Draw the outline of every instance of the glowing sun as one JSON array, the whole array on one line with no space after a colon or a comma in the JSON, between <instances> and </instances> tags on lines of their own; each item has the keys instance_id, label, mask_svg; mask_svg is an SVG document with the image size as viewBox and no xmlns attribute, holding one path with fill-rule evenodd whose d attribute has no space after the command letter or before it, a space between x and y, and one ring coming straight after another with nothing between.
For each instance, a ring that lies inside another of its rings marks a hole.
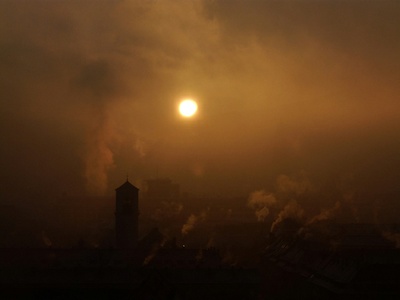
<instances>
[{"instance_id":1,"label":"glowing sun","mask_svg":"<svg viewBox=\"0 0 400 300\"><path fill-rule=\"evenodd\" d=\"M194 100L190 99L186 99L179 103L179 111L182 116L187 117L192 117L196 112L198 107L196 102Z\"/></svg>"}]
</instances>

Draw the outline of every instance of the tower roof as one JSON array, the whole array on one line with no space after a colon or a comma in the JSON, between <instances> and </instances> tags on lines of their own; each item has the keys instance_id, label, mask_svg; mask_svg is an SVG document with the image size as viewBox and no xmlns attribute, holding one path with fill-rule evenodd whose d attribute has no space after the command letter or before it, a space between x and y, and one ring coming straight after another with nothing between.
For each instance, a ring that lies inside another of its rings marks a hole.
<instances>
[{"instance_id":1,"label":"tower roof","mask_svg":"<svg viewBox=\"0 0 400 300\"><path fill-rule=\"evenodd\" d=\"M116 190L131 189L139 190L138 188L133 185L127 180L125 183L120 186L121 187L116 188Z\"/></svg>"}]
</instances>

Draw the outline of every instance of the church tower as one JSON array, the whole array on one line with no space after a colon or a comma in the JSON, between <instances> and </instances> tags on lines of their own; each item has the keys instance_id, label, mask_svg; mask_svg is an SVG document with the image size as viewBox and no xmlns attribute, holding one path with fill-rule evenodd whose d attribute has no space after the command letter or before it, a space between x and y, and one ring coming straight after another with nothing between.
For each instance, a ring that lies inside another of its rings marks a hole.
<instances>
[{"instance_id":1,"label":"church tower","mask_svg":"<svg viewBox=\"0 0 400 300\"><path fill-rule=\"evenodd\" d=\"M116 189L116 202L115 221L116 243L116 248L131 248L137 246L138 236L138 220L139 214L138 199L138 195L139 189L134 186L127 180L126 182Z\"/></svg>"}]
</instances>

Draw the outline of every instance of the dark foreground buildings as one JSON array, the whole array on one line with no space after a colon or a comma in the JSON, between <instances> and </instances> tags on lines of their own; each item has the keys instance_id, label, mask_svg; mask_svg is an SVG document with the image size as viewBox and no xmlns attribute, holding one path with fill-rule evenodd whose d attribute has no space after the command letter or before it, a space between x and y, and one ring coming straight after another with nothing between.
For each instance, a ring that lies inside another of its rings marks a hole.
<instances>
[{"instance_id":1,"label":"dark foreground buildings","mask_svg":"<svg viewBox=\"0 0 400 300\"><path fill-rule=\"evenodd\" d=\"M388 240L382 236L382 232L370 224L336 224L324 221L323 230L329 229L329 232L306 230L302 232L290 230L284 230L270 237L269 242L263 257L262 267L263 279L263 294L268 295L274 299L400 299L400 250Z\"/></svg>"},{"instance_id":2,"label":"dark foreground buildings","mask_svg":"<svg viewBox=\"0 0 400 300\"><path fill-rule=\"evenodd\" d=\"M173 240L166 243L160 243L164 238L157 230L153 230L146 238L139 241L137 247L132 249L101 249L85 248L63 249L0 249L0 299L7 299L400 299L400 253L393 245L383 240L379 242L364 229L360 233L354 224L340 227L342 231L336 244L331 244L332 240L295 236L277 235L271 238L258 268L250 268L234 267L225 265L218 250L213 248L205 249L188 249L177 247Z\"/></svg>"},{"instance_id":3,"label":"dark foreground buildings","mask_svg":"<svg viewBox=\"0 0 400 300\"><path fill-rule=\"evenodd\" d=\"M218 264L218 258L215 253L205 253L210 250L201 251L185 249L170 249L161 249L156 253L141 250L129 251L111 249L37 249L31 250L9 249L0 251L1 259L1 271L0 275L1 289L0 293L1 299L257 299L258 291L260 284L260 277L257 270L251 270L224 267Z\"/></svg>"},{"instance_id":4,"label":"dark foreground buildings","mask_svg":"<svg viewBox=\"0 0 400 300\"><path fill-rule=\"evenodd\" d=\"M145 237L139 240L138 236L139 218L139 190L128 181L116 189L115 216L115 246L110 248L87 248L82 244L70 249L41 248L37 249L6 248L0 249L0 299L197 299L258 299L261 278L257 269L235 268L225 265L218 250L214 248L200 249L193 249L178 247L175 239L167 239L156 229L151 230Z\"/></svg>"},{"instance_id":5,"label":"dark foreground buildings","mask_svg":"<svg viewBox=\"0 0 400 300\"><path fill-rule=\"evenodd\" d=\"M139 213L138 189L127 181L116 190L115 231L115 246L108 248L87 248L83 245L68 249L44 248L38 249L0 248L0 299L400 299L400 251L395 245L397 227L384 232L369 224L336 224L330 221L320 222L312 227L305 228L290 219L284 220L278 228L267 238L257 267L229 266L217 248L191 249L178 246L175 239L167 239L155 228L142 238L138 239Z\"/></svg>"}]
</instances>

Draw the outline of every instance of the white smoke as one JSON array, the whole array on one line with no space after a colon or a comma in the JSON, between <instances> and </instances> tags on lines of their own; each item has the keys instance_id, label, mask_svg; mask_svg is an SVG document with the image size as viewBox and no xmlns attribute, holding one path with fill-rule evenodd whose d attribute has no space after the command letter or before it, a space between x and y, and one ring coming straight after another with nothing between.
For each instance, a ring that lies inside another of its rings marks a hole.
<instances>
[{"instance_id":1,"label":"white smoke","mask_svg":"<svg viewBox=\"0 0 400 300\"><path fill-rule=\"evenodd\" d=\"M138 138L135 142L133 147L136 152L138 153L141 158L144 158L146 156L147 150L147 146L144 140Z\"/></svg>"},{"instance_id":2,"label":"white smoke","mask_svg":"<svg viewBox=\"0 0 400 300\"><path fill-rule=\"evenodd\" d=\"M143 262L144 267L145 266L149 264L153 259L156 255L157 254L160 247L160 245L156 244L158 245L154 245L150 252L145 258Z\"/></svg>"},{"instance_id":3,"label":"white smoke","mask_svg":"<svg viewBox=\"0 0 400 300\"><path fill-rule=\"evenodd\" d=\"M248 197L247 205L254 210L258 221L264 221L267 216L268 216L270 211L269 210L270 207L276 204L276 199L274 195L270 193L267 193L263 190L259 190L250 194L249 199Z\"/></svg>"},{"instance_id":4,"label":"white smoke","mask_svg":"<svg viewBox=\"0 0 400 300\"><path fill-rule=\"evenodd\" d=\"M272 223L270 231L273 232L276 226L286 219L292 218L291 219L299 220L303 219L304 211L301 207L297 202L296 200L291 200L280 212L274 222Z\"/></svg>"},{"instance_id":5,"label":"white smoke","mask_svg":"<svg viewBox=\"0 0 400 300\"><path fill-rule=\"evenodd\" d=\"M98 128L91 138L89 138L86 155L85 162L85 176L87 185L87 189L93 194L102 195L106 190L108 186L108 172L114 165L113 154L109 147L107 142L108 138L108 131L103 128Z\"/></svg>"},{"instance_id":6,"label":"white smoke","mask_svg":"<svg viewBox=\"0 0 400 300\"><path fill-rule=\"evenodd\" d=\"M189 232L193 230L197 223L204 221L207 215L206 211L202 211L199 215L191 214L184 225L182 227L181 232L183 236L187 235Z\"/></svg>"},{"instance_id":7,"label":"white smoke","mask_svg":"<svg viewBox=\"0 0 400 300\"><path fill-rule=\"evenodd\" d=\"M322 211L317 215L311 218L306 224L307 225L311 225L314 223L326 220L329 220L334 218L340 210L341 208L341 203L340 201L336 201L334 206L332 208L328 209L322 209Z\"/></svg>"}]
</instances>

